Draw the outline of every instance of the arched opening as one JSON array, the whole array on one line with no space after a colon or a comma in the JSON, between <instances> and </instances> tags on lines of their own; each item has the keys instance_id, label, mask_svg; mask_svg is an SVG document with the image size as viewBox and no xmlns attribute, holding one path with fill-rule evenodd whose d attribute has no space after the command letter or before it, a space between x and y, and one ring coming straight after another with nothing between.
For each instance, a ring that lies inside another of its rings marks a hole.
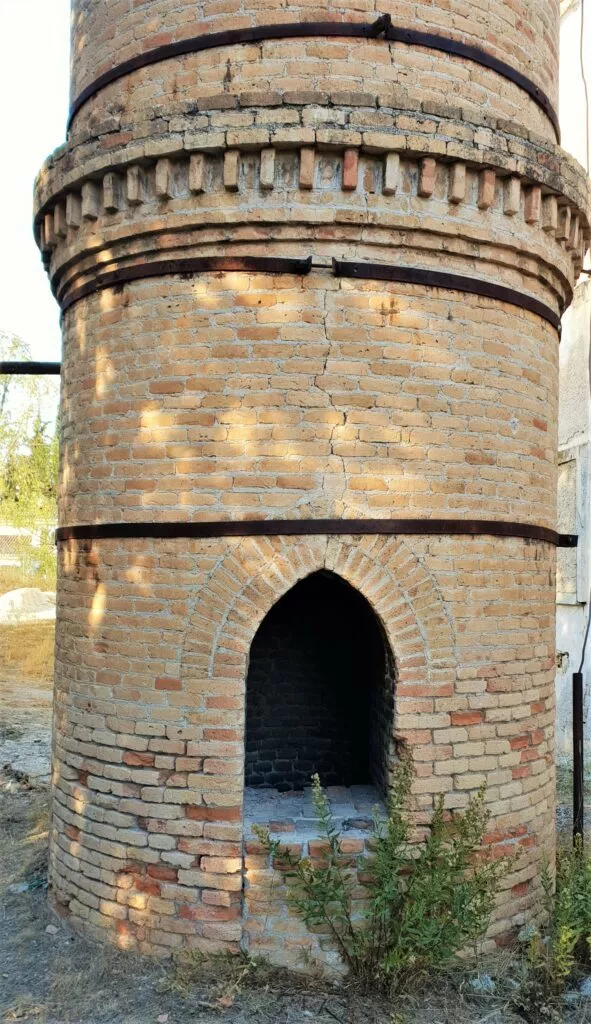
<instances>
[{"instance_id":1,"label":"arched opening","mask_svg":"<svg viewBox=\"0 0 591 1024\"><path fill-rule=\"evenodd\" d=\"M370 605L360 593L336 574L319 570L298 583L274 605L261 624L251 645L247 682L245 786L271 788L284 792L309 787L312 774L317 772L324 786L372 785L385 795L392 752L392 730L394 695L394 664L385 633Z\"/></svg>"}]
</instances>

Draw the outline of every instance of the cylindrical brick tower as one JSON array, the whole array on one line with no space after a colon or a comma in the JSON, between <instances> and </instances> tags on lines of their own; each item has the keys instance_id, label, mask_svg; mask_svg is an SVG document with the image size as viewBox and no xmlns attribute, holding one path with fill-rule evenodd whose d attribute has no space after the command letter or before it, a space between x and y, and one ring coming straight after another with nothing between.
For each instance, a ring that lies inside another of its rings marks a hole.
<instances>
[{"instance_id":1,"label":"cylindrical brick tower","mask_svg":"<svg viewBox=\"0 0 591 1024\"><path fill-rule=\"evenodd\" d=\"M541 857L553 850L554 586L555 528L558 327L589 239L589 183L580 168L558 148L556 119L558 0L401 0L391 21L372 4L210 3L206 0L73 0L72 111L67 142L45 164L36 186L35 230L63 316L59 561L51 882L55 905L86 933L149 953L243 947L292 964L305 952L329 964L335 957L323 935L310 935L284 904L281 883L251 835L251 820L267 821L295 847L318 854L302 782L316 769L330 785L335 814L345 821L352 866L364 851L368 805L387 784L396 738L407 743L414 754L416 821L427 822L437 793L457 809L485 782L492 845L522 852L501 893L488 940L501 940L534 911Z\"/></svg>"}]
</instances>

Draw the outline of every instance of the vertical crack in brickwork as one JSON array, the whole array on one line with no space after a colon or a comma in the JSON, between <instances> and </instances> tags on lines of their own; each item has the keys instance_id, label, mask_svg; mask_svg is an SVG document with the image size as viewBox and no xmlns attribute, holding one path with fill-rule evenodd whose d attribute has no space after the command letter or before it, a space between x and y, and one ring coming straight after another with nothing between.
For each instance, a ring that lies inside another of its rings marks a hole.
<instances>
[{"instance_id":1,"label":"vertical crack in brickwork","mask_svg":"<svg viewBox=\"0 0 591 1024\"><path fill-rule=\"evenodd\" d=\"M326 342L327 346L322 373L314 377L314 387L326 395L330 406L342 419L341 423L335 422L331 430L329 438L329 447L331 458L340 459L342 474L342 487L339 495L333 484L334 473L330 472L331 482L327 481L325 471L322 477L322 491L332 495L335 506L335 511L341 512L338 502L343 502L348 485L345 459L344 455L338 455L334 449L334 440L335 434L339 428L344 428L347 423L347 410L339 409L334 403L331 388L323 386L322 379L326 374L328 362L331 354L332 344L327 328L328 306L329 292L325 291L323 295L323 321Z\"/></svg>"}]
</instances>

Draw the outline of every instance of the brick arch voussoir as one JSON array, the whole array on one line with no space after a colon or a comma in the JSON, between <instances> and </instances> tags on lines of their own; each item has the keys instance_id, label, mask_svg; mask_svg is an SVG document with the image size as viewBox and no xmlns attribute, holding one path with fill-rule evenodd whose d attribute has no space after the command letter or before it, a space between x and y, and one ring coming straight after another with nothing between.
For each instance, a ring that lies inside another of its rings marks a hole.
<instances>
[{"instance_id":1,"label":"brick arch voussoir","mask_svg":"<svg viewBox=\"0 0 591 1024\"><path fill-rule=\"evenodd\" d=\"M453 633L435 583L407 544L399 538L361 537L313 537L302 539L279 537L244 542L216 567L207 584L215 585L216 575L223 576L227 592L227 606L213 637L209 660L209 677L223 675L223 656L228 649L240 654L242 661L242 676L245 681L250 645L261 623L274 604L298 582L315 571L327 569L336 573L364 596L380 621L396 662L398 683L411 685L420 679L428 688L434 669L450 659L453 648ZM421 609L414 608L412 591L421 595ZM249 571L235 572L230 567L238 562ZM228 589L228 581L233 581L234 587Z\"/></svg>"},{"instance_id":2,"label":"brick arch voussoir","mask_svg":"<svg viewBox=\"0 0 591 1024\"><path fill-rule=\"evenodd\" d=\"M209 677L218 677L217 659L231 644L233 651L239 651L243 659L243 676L245 680L248 655L253 638L266 615L276 602L298 582L315 571L324 568L326 538L310 538L305 548L303 544L291 541L287 538L268 538L249 542L247 558L251 573L245 583L236 590L228 604L214 639L209 660Z\"/></svg>"}]
</instances>

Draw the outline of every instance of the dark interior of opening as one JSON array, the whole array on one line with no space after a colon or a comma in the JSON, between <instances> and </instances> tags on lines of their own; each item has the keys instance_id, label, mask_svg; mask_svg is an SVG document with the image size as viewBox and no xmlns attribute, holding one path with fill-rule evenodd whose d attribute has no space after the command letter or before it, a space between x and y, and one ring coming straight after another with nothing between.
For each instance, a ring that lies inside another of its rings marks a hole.
<instances>
[{"instance_id":1,"label":"dark interior of opening","mask_svg":"<svg viewBox=\"0 0 591 1024\"><path fill-rule=\"evenodd\" d=\"M394 695L394 665L382 626L364 596L335 574L321 570L299 582L267 613L252 642L247 680L245 785L255 787L272 787L281 791L298 790L310 785L311 774L318 773L324 786L373 784L386 793L391 745Z\"/></svg>"}]
</instances>

